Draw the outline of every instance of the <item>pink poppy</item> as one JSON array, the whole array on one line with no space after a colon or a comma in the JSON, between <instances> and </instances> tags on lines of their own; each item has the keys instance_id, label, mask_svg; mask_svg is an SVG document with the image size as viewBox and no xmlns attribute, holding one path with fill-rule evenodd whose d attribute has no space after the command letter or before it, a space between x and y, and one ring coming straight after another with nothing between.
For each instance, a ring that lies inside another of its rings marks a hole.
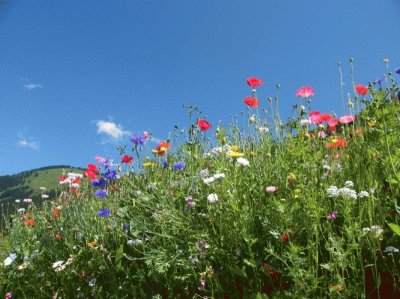
<instances>
[{"instance_id":1,"label":"pink poppy","mask_svg":"<svg viewBox=\"0 0 400 299\"><path fill-rule=\"evenodd\" d=\"M340 123L345 124L353 122L355 120L355 116L351 115L347 115L340 117Z\"/></svg>"},{"instance_id":2,"label":"pink poppy","mask_svg":"<svg viewBox=\"0 0 400 299\"><path fill-rule=\"evenodd\" d=\"M328 122L327 121L329 127L335 127L339 122L339 120L335 118L330 119Z\"/></svg>"},{"instance_id":3,"label":"pink poppy","mask_svg":"<svg viewBox=\"0 0 400 299\"><path fill-rule=\"evenodd\" d=\"M279 188L276 186L269 186L266 188L266 192L271 193L272 193L276 192Z\"/></svg>"},{"instance_id":4,"label":"pink poppy","mask_svg":"<svg viewBox=\"0 0 400 299\"><path fill-rule=\"evenodd\" d=\"M308 86L303 86L305 87L302 87L296 91L296 96L303 98L307 98L311 96L314 96L314 89L312 87Z\"/></svg>"}]
</instances>

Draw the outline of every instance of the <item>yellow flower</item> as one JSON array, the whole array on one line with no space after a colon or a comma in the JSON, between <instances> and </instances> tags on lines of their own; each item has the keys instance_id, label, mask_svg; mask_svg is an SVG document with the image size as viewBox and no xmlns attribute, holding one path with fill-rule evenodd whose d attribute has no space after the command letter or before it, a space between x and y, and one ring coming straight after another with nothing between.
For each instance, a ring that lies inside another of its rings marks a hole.
<instances>
[{"instance_id":1,"label":"yellow flower","mask_svg":"<svg viewBox=\"0 0 400 299\"><path fill-rule=\"evenodd\" d=\"M369 127L376 127L377 121L374 119L370 120L368 123Z\"/></svg>"},{"instance_id":2,"label":"yellow flower","mask_svg":"<svg viewBox=\"0 0 400 299\"><path fill-rule=\"evenodd\" d=\"M239 152L240 151L240 147L236 145L232 145L231 148L232 151L235 152Z\"/></svg>"},{"instance_id":3,"label":"yellow flower","mask_svg":"<svg viewBox=\"0 0 400 299\"><path fill-rule=\"evenodd\" d=\"M154 163L152 162L145 162L144 164L143 162L143 167L150 167L154 166Z\"/></svg>"},{"instance_id":4,"label":"yellow flower","mask_svg":"<svg viewBox=\"0 0 400 299\"><path fill-rule=\"evenodd\" d=\"M95 247L97 244L97 243L98 242L95 241L87 243L87 246L91 248Z\"/></svg>"},{"instance_id":5,"label":"yellow flower","mask_svg":"<svg viewBox=\"0 0 400 299\"><path fill-rule=\"evenodd\" d=\"M287 177L288 180L295 181L296 179L296 177L294 173L289 173Z\"/></svg>"},{"instance_id":6,"label":"yellow flower","mask_svg":"<svg viewBox=\"0 0 400 299\"><path fill-rule=\"evenodd\" d=\"M257 154L253 151L250 151L248 154L251 156L255 156Z\"/></svg>"},{"instance_id":7,"label":"yellow flower","mask_svg":"<svg viewBox=\"0 0 400 299\"><path fill-rule=\"evenodd\" d=\"M233 158L243 157L244 155L244 153L232 151L228 153L229 156Z\"/></svg>"}]
</instances>

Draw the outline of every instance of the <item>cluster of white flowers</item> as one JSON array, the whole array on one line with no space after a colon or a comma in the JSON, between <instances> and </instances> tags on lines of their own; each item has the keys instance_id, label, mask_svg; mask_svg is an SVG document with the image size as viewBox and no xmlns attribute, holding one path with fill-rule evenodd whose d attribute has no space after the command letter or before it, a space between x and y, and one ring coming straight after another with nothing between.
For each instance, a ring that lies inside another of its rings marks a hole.
<instances>
[{"instance_id":1,"label":"cluster of white flowers","mask_svg":"<svg viewBox=\"0 0 400 299\"><path fill-rule=\"evenodd\" d=\"M381 226L377 225L374 225L370 227L366 227L362 230L364 234L365 235L369 233L371 233L375 238L379 238L383 233L384 230L383 230Z\"/></svg>"},{"instance_id":2,"label":"cluster of white flowers","mask_svg":"<svg viewBox=\"0 0 400 299\"><path fill-rule=\"evenodd\" d=\"M139 245L143 243L143 241L138 239L134 239L136 240L129 240L128 239L127 244L131 246L135 246Z\"/></svg>"},{"instance_id":3,"label":"cluster of white flowers","mask_svg":"<svg viewBox=\"0 0 400 299\"><path fill-rule=\"evenodd\" d=\"M66 260L65 262L61 260L62 261L57 261L53 263L52 268L55 270L53 271L59 272L63 270L69 265L73 262L73 258L71 257Z\"/></svg>"},{"instance_id":4,"label":"cluster of white flowers","mask_svg":"<svg viewBox=\"0 0 400 299\"><path fill-rule=\"evenodd\" d=\"M237 160L237 162L239 165L244 167L249 166L249 161L246 159L242 157L239 157Z\"/></svg>"},{"instance_id":5,"label":"cluster of white flowers","mask_svg":"<svg viewBox=\"0 0 400 299\"><path fill-rule=\"evenodd\" d=\"M341 196L353 199L369 197L369 193L366 191L362 191L357 194L357 192L350 188L354 187L354 183L351 181L346 181L345 183L345 187L339 188L336 186L332 186L327 189L327 193L329 197L334 198Z\"/></svg>"},{"instance_id":6,"label":"cluster of white flowers","mask_svg":"<svg viewBox=\"0 0 400 299\"><path fill-rule=\"evenodd\" d=\"M218 201L218 197L217 194L213 193L211 194L209 194L207 198L208 202L211 203L216 203Z\"/></svg>"},{"instance_id":7,"label":"cluster of white flowers","mask_svg":"<svg viewBox=\"0 0 400 299\"><path fill-rule=\"evenodd\" d=\"M399 251L400 250L392 246L389 246L385 248L384 252L389 254L398 253Z\"/></svg>"},{"instance_id":8,"label":"cluster of white flowers","mask_svg":"<svg viewBox=\"0 0 400 299\"><path fill-rule=\"evenodd\" d=\"M203 182L208 185L212 183L217 180L219 180L225 178L225 174L221 173L218 173L216 174L211 177L203 179Z\"/></svg>"},{"instance_id":9,"label":"cluster of white flowers","mask_svg":"<svg viewBox=\"0 0 400 299\"><path fill-rule=\"evenodd\" d=\"M59 182L60 185L68 185L73 188L78 188L81 186L77 183L74 183L75 178L76 179L80 179L83 178L83 174L76 173L70 172L65 179Z\"/></svg>"},{"instance_id":10,"label":"cluster of white flowers","mask_svg":"<svg viewBox=\"0 0 400 299\"><path fill-rule=\"evenodd\" d=\"M229 145L223 145L225 146L213 148L211 151L211 154L215 156L216 156L223 153L227 153L231 151L231 146Z\"/></svg>"}]
</instances>

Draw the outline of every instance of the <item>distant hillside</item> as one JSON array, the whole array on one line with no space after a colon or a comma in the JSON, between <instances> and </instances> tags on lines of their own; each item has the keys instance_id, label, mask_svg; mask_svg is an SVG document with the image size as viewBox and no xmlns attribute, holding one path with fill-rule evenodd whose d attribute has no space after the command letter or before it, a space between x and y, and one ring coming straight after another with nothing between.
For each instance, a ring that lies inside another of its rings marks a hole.
<instances>
[{"instance_id":1,"label":"distant hillside","mask_svg":"<svg viewBox=\"0 0 400 299\"><path fill-rule=\"evenodd\" d=\"M82 173L84 169L73 167L66 165L58 165L56 166L50 166L26 171L13 175L0 176L0 204L2 207L0 213L7 214L14 211L14 206L15 200L20 199L21 201L25 198L30 198L37 202L41 202L41 194L40 187L46 187L46 194L54 198L57 189L60 176L69 172L75 172Z\"/></svg>"}]
</instances>

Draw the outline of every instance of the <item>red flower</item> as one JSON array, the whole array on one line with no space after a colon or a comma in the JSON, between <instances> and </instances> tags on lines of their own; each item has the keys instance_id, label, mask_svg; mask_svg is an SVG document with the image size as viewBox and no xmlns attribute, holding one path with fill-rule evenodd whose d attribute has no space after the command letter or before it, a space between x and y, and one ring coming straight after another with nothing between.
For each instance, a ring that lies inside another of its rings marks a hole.
<instances>
[{"instance_id":1,"label":"red flower","mask_svg":"<svg viewBox=\"0 0 400 299\"><path fill-rule=\"evenodd\" d=\"M286 242L289 240L289 235L287 233L283 233L282 236L282 240Z\"/></svg>"},{"instance_id":2,"label":"red flower","mask_svg":"<svg viewBox=\"0 0 400 299\"><path fill-rule=\"evenodd\" d=\"M342 138L337 138L339 139L334 139L332 142L327 144L326 147L329 149L341 147L343 147L347 146L347 142L346 140Z\"/></svg>"},{"instance_id":3,"label":"red flower","mask_svg":"<svg viewBox=\"0 0 400 299\"><path fill-rule=\"evenodd\" d=\"M328 122L327 121L329 127L335 127L339 122L339 120L335 118L330 119Z\"/></svg>"},{"instance_id":4,"label":"red flower","mask_svg":"<svg viewBox=\"0 0 400 299\"><path fill-rule=\"evenodd\" d=\"M84 174L85 177L88 177L92 179L96 179L97 177L96 172L89 170L87 171L85 171Z\"/></svg>"},{"instance_id":5,"label":"red flower","mask_svg":"<svg viewBox=\"0 0 400 299\"><path fill-rule=\"evenodd\" d=\"M253 77L247 79L247 83L250 87L254 87L263 85L263 81L261 79Z\"/></svg>"},{"instance_id":6,"label":"red flower","mask_svg":"<svg viewBox=\"0 0 400 299\"><path fill-rule=\"evenodd\" d=\"M327 122L331 120L332 118L333 117L329 114L319 114L313 113L315 114L310 115L310 119L311 123L316 124L320 124L325 121Z\"/></svg>"},{"instance_id":7,"label":"red flower","mask_svg":"<svg viewBox=\"0 0 400 299\"><path fill-rule=\"evenodd\" d=\"M367 86L363 86L363 85L358 84L354 86L356 87L355 88L356 92L363 96L365 96L368 92L368 88Z\"/></svg>"},{"instance_id":8,"label":"red flower","mask_svg":"<svg viewBox=\"0 0 400 299\"><path fill-rule=\"evenodd\" d=\"M77 184L81 184L82 182L79 178L75 178L73 181L73 183Z\"/></svg>"},{"instance_id":9,"label":"red flower","mask_svg":"<svg viewBox=\"0 0 400 299\"><path fill-rule=\"evenodd\" d=\"M303 98L307 98L311 96L314 96L314 89L312 87L308 86L303 86L305 87L302 87L296 91L296 96Z\"/></svg>"},{"instance_id":10,"label":"red flower","mask_svg":"<svg viewBox=\"0 0 400 299\"><path fill-rule=\"evenodd\" d=\"M69 177L65 176L60 176L59 179L60 183L61 182L67 179Z\"/></svg>"},{"instance_id":11,"label":"red flower","mask_svg":"<svg viewBox=\"0 0 400 299\"><path fill-rule=\"evenodd\" d=\"M161 141L158 146L157 145L154 151L153 149L153 153L158 155L160 156L164 156L166 152L170 147L170 145L169 143L165 141Z\"/></svg>"},{"instance_id":12,"label":"red flower","mask_svg":"<svg viewBox=\"0 0 400 299\"><path fill-rule=\"evenodd\" d=\"M96 166L92 164L88 164L87 168L89 170L87 171L92 171L96 173L98 173L98 169L97 166Z\"/></svg>"},{"instance_id":13,"label":"red flower","mask_svg":"<svg viewBox=\"0 0 400 299\"><path fill-rule=\"evenodd\" d=\"M250 106L253 107L257 108L259 104L258 100L255 98L250 97L246 97L244 100L244 104L245 103Z\"/></svg>"},{"instance_id":14,"label":"red flower","mask_svg":"<svg viewBox=\"0 0 400 299\"><path fill-rule=\"evenodd\" d=\"M57 209L53 209L52 212L52 217L55 219L59 218L61 211L62 210L55 208Z\"/></svg>"},{"instance_id":15,"label":"red flower","mask_svg":"<svg viewBox=\"0 0 400 299\"><path fill-rule=\"evenodd\" d=\"M28 220L26 220L25 223L26 225L31 227L35 225L35 221L32 219Z\"/></svg>"},{"instance_id":16,"label":"red flower","mask_svg":"<svg viewBox=\"0 0 400 299\"><path fill-rule=\"evenodd\" d=\"M121 163L126 163L131 164L131 163L133 159L133 158L132 156L124 155L121 160Z\"/></svg>"},{"instance_id":17,"label":"red flower","mask_svg":"<svg viewBox=\"0 0 400 299\"><path fill-rule=\"evenodd\" d=\"M213 126L210 123L205 120L198 120L197 124L201 131L205 131L211 128Z\"/></svg>"},{"instance_id":18,"label":"red flower","mask_svg":"<svg viewBox=\"0 0 400 299\"><path fill-rule=\"evenodd\" d=\"M62 234L56 234L55 237L55 239L60 240L64 237L63 236Z\"/></svg>"}]
</instances>

